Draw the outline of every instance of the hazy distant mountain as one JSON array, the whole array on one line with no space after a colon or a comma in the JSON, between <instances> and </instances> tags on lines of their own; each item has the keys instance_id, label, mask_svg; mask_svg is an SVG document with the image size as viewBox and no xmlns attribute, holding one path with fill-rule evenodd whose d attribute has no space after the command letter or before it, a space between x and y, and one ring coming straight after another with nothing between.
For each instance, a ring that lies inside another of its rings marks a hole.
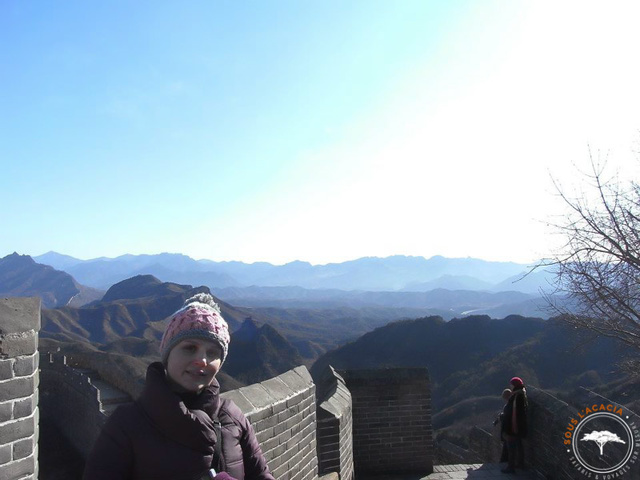
<instances>
[{"instance_id":1,"label":"hazy distant mountain","mask_svg":"<svg viewBox=\"0 0 640 480\"><path fill-rule=\"evenodd\" d=\"M258 382L278 375L304 363L296 348L287 341L278 331L268 324L259 326L249 317L236 332L232 335L228 359L224 363L224 371L230 376L246 384Z\"/></svg>"},{"instance_id":2,"label":"hazy distant mountain","mask_svg":"<svg viewBox=\"0 0 640 480\"><path fill-rule=\"evenodd\" d=\"M312 309L364 308L381 307L388 309L403 309L404 313L394 317L415 318L432 315L440 315L446 320L472 314L487 314L495 318L501 318L513 314L544 318L548 318L551 314L546 301L542 298L519 292L498 292L437 289L424 292L368 292L333 290L315 290L298 287L254 287L234 287L213 289L216 295L235 305L254 308L271 307L287 309L305 308Z\"/></svg>"},{"instance_id":3,"label":"hazy distant mountain","mask_svg":"<svg viewBox=\"0 0 640 480\"><path fill-rule=\"evenodd\" d=\"M402 289L404 291L423 292L436 289L459 290L483 290L487 291L492 289L493 284L468 275L444 275L438 278L427 282L415 283L410 283Z\"/></svg>"},{"instance_id":4,"label":"hazy distant mountain","mask_svg":"<svg viewBox=\"0 0 640 480\"><path fill-rule=\"evenodd\" d=\"M112 284L138 274L152 274L164 281L206 285L213 289L234 286L299 286L310 289L335 289L346 290L393 291L408 288L422 291L426 289L425 283L434 282L431 286L440 288L486 290L496 284L527 270L527 266L510 262L492 262L470 258L448 258L436 256L430 258L405 256L392 256L384 258L367 257L345 262L314 266L306 262L296 261L279 266L263 262L248 264L240 262L216 262L209 260L194 260L184 255L166 253L155 255L125 255L112 259L104 258L74 262L68 258L50 252L41 257L66 270L84 284L106 288Z\"/></svg>"},{"instance_id":5,"label":"hazy distant mountain","mask_svg":"<svg viewBox=\"0 0 640 480\"><path fill-rule=\"evenodd\" d=\"M14 253L0 259L0 295L7 296L36 296L41 298L43 306L48 308L69 305L80 305L94 300L102 296L102 292L82 285L77 282L67 273L56 270L50 266L37 263L29 256Z\"/></svg>"},{"instance_id":6,"label":"hazy distant mountain","mask_svg":"<svg viewBox=\"0 0 640 480\"><path fill-rule=\"evenodd\" d=\"M125 255L115 258L104 258L82 261L72 264L68 261L65 270L80 282L89 285L99 288L108 288L115 283L140 274L151 274L165 281L178 282L199 285L215 285L230 286L238 283L225 274L210 270L207 266L196 261L185 255L164 253L156 255ZM53 263L61 263L50 252L46 258L53 259Z\"/></svg>"},{"instance_id":7,"label":"hazy distant mountain","mask_svg":"<svg viewBox=\"0 0 640 480\"><path fill-rule=\"evenodd\" d=\"M554 282L555 277L552 271L545 269L531 272L527 271L520 272L519 274L510 277L495 285L490 289L493 291L518 291L535 295L539 295L543 292L548 293L552 293L555 291Z\"/></svg>"},{"instance_id":8,"label":"hazy distant mountain","mask_svg":"<svg viewBox=\"0 0 640 480\"><path fill-rule=\"evenodd\" d=\"M432 380L434 409L442 410L465 399L490 395L496 398L513 375L521 376L527 383L547 389L572 389L587 372L593 372L591 376L603 382L614 380L615 365L627 352L610 339L598 338L587 344L580 333L554 320L545 321L512 315L499 321L485 316L474 316L446 322L437 317L432 317L391 323L364 335L356 341L328 353L318 359L312 369L312 375L319 376L328 364L337 369L346 369L427 366Z\"/></svg>"},{"instance_id":9,"label":"hazy distant mountain","mask_svg":"<svg viewBox=\"0 0 640 480\"><path fill-rule=\"evenodd\" d=\"M32 257L35 261L41 264L48 265L58 270L65 270L76 265L84 262L84 261L70 256L57 253L58 252L50 251L46 253L38 256Z\"/></svg>"},{"instance_id":10,"label":"hazy distant mountain","mask_svg":"<svg viewBox=\"0 0 640 480\"><path fill-rule=\"evenodd\" d=\"M403 256L393 256L385 258L367 257L341 263L313 266L304 262L295 262L279 267L274 267L278 271L271 272L251 283L256 285L269 286L288 286L295 285L314 289L319 288L330 289L380 291L388 291L399 290L410 284L430 281L446 275L474 277L487 283L496 283L523 270L523 265L506 262L488 262L476 259L452 259L436 256L430 258ZM232 270L227 270L228 275L235 276Z\"/></svg>"}]
</instances>

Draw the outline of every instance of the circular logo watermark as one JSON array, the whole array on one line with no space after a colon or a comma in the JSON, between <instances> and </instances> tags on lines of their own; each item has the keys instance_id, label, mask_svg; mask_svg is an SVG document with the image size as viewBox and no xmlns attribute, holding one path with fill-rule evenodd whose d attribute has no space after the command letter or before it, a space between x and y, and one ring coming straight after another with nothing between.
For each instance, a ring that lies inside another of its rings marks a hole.
<instances>
[{"instance_id":1,"label":"circular logo watermark","mask_svg":"<svg viewBox=\"0 0 640 480\"><path fill-rule=\"evenodd\" d=\"M577 413L577 418L571 418L564 433L564 444L569 455L571 464L586 478L592 478L598 480L607 480L622 477L631 470L631 466L638 460L640 445L640 431L638 427L632 420L629 414L624 412L621 407L611 404L595 404L585 408Z\"/></svg>"}]
</instances>

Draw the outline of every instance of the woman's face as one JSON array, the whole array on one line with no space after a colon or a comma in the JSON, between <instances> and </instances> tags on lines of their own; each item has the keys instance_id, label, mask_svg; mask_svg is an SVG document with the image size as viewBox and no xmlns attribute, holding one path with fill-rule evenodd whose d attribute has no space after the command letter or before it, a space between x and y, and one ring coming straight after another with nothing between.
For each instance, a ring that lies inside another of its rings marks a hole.
<instances>
[{"instance_id":1,"label":"woman's face","mask_svg":"<svg viewBox=\"0 0 640 480\"><path fill-rule=\"evenodd\" d=\"M221 365L222 350L219 344L214 341L199 339L185 339L178 343L170 352L167 361L167 373L170 379L178 385L188 391L198 393L211 384Z\"/></svg>"}]
</instances>

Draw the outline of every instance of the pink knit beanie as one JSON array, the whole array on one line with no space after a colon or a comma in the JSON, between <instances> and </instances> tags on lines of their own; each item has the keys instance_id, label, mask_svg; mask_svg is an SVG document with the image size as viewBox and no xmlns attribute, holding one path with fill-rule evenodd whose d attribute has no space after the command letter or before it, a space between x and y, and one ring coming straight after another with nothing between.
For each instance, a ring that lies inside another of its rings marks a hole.
<instances>
[{"instance_id":1,"label":"pink knit beanie","mask_svg":"<svg viewBox=\"0 0 640 480\"><path fill-rule=\"evenodd\" d=\"M161 340L160 349L162 360L165 364L172 348L181 341L190 338L195 338L215 341L221 346L222 352L221 364L226 359L230 337L228 325L223 318L219 307L210 294L200 293L184 301L183 307L173 314Z\"/></svg>"}]
</instances>

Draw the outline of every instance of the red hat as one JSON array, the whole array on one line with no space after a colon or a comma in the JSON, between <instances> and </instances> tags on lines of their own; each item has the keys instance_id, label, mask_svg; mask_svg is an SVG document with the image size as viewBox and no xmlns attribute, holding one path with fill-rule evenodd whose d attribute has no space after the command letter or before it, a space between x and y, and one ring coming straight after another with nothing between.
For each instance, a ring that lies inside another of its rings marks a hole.
<instances>
[{"instance_id":1,"label":"red hat","mask_svg":"<svg viewBox=\"0 0 640 480\"><path fill-rule=\"evenodd\" d=\"M523 380L519 377L514 377L510 380L510 384L514 386L515 387L523 387L524 385L524 384Z\"/></svg>"}]
</instances>

